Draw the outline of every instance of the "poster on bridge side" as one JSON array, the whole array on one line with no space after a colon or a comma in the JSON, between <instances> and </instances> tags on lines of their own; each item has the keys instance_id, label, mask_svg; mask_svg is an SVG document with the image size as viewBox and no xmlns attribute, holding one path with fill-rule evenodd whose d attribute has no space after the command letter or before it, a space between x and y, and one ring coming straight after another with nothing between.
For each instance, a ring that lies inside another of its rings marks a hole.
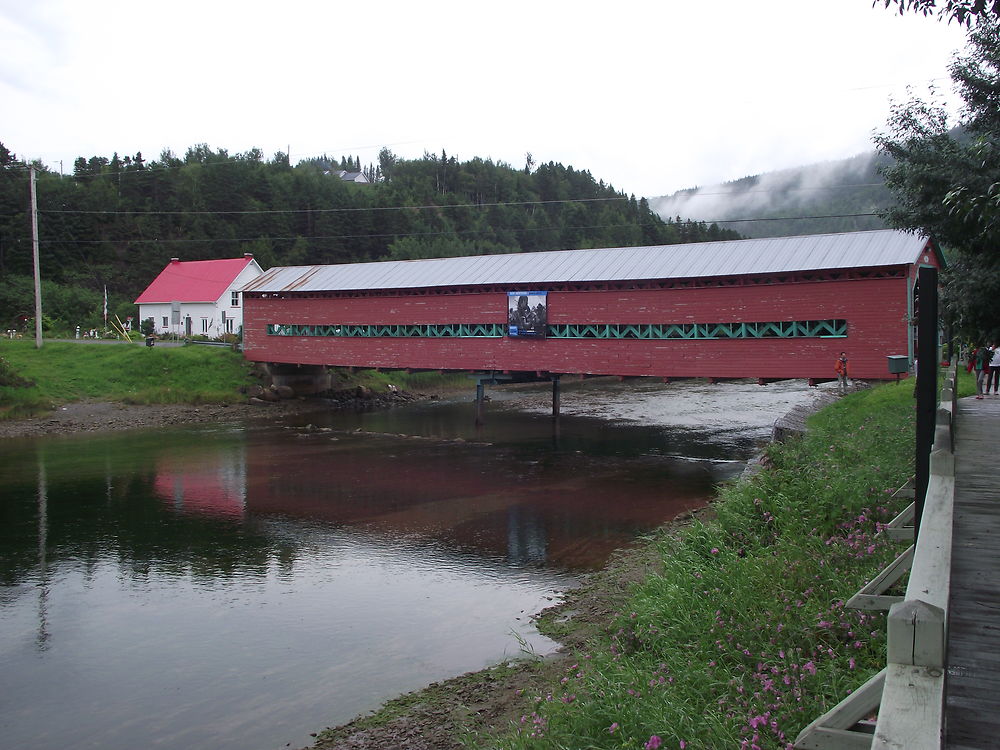
<instances>
[{"instance_id":1,"label":"poster on bridge side","mask_svg":"<svg viewBox=\"0 0 1000 750\"><path fill-rule=\"evenodd\" d=\"M545 336L547 328L547 291L509 291L508 296L508 336L514 338L540 338Z\"/></svg>"}]
</instances>

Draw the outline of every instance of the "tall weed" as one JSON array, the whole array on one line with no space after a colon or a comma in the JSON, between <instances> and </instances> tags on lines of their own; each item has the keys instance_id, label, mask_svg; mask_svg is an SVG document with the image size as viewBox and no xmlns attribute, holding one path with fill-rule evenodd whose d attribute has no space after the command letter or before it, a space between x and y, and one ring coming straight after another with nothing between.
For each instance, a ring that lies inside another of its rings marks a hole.
<instances>
[{"instance_id":1,"label":"tall weed","mask_svg":"<svg viewBox=\"0 0 1000 750\"><path fill-rule=\"evenodd\" d=\"M663 573L650 575L632 590L627 608L616 616L606 635L591 644L552 692L536 696L534 709L498 745L504 748L789 748L799 730L885 665L885 615L845 609L844 602L902 550L877 531L902 508L889 506L888 495L911 474L913 446L913 388L889 385L849 395L813 417L805 437L768 448L769 469L720 491L716 519L676 533L663 532L652 542L663 559Z\"/></svg>"}]
</instances>

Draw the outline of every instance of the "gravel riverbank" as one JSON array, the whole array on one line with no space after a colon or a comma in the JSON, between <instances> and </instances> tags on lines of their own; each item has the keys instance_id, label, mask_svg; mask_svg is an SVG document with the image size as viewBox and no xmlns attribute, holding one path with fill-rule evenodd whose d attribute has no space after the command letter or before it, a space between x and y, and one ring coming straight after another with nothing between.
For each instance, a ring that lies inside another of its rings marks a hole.
<instances>
[{"instance_id":1,"label":"gravel riverbank","mask_svg":"<svg viewBox=\"0 0 1000 750\"><path fill-rule=\"evenodd\" d=\"M386 394L365 393L364 397L358 397L355 389L331 394L326 398L298 398L269 402L222 404L158 404L142 405L103 401L88 401L74 402L59 406L46 415L25 419L0 421L0 440L37 437L41 436L143 429L169 425L228 422L233 421L273 420L280 417L326 409L336 410L351 409L363 410L384 408L403 403L437 397L432 395L397 392Z\"/></svg>"}]
</instances>

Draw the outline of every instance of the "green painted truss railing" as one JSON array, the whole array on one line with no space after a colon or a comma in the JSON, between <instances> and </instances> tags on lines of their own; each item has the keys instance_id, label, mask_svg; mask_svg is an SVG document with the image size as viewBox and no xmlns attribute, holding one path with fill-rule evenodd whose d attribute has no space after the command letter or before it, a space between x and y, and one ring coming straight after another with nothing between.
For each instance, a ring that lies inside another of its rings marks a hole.
<instances>
[{"instance_id":1,"label":"green painted truss railing","mask_svg":"<svg viewBox=\"0 0 1000 750\"><path fill-rule=\"evenodd\" d=\"M730 323L652 324L560 324L548 326L548 338L598 339L704 339L748 338L843 337L847 335L847 320L819 320L815 321L797 321Z\"/></svg>"},{"instance_id":2,"label":"green painted truss railing","mask_svg":"<svg viewBox=\"0 0 1000 750\"><path fill-rule=\"evenodd\" d=\"M366 338L390 337L395 338L415 337L438 338L448 337L477 338L489 337L494 338L502 337L506 331L507 325L495 323L481 324L437 324L415 325L304 325L270 324L267 328L267 335Z\"/></svg>"},{"instance_id":3,"label":"green painted truss railing","mask_svg":"<svg viewBox=\"0 0 1000 750\"><path fill-rule=\"evenodd\" d=\"M841 337L847 336L847 321L838 319L832 320L732 323L650 324L555 324L547 326L547 337L559 339L735 339L758 338ZM502 338L507 332L507 325L498 323L479 324L371 325L312 325L268 324L267 335L286 336L367 338L394 338L418 337L425 338Z\"/></svg>"}]
</instances>

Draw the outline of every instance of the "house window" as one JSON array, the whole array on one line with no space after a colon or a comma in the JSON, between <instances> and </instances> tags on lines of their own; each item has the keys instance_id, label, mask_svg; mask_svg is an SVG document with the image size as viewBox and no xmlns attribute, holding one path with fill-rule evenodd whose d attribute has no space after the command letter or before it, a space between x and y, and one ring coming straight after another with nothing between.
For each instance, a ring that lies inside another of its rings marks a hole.
<instances>
[{"instance_id":1,"label":"house window","mask_svg":"<svg viewBox=\"0 0 1000 750\"><path fill-rule=\"evenodd\" d=\"M226 317L225 320L225 332L228 334L232 334L234 331L234 319L231 317Z\"/></svg>"},{"instance_id":2,"label":"house window","mask_svg":"<svg viewBox=\"0 0 1000 750\"><path fill-rule=\"evenodd\" d=\"M201 318L201 332L207 334L209 329L209 318Z\"/></svg>"},{"instance_id":3,"label":"house window","mask_svg":"<svg viewBox=\"0 0 1000 750\"><path fill-rule=\"evenodd\" d=\"M168 317L163 315L162 320L162 326L165 330L168 326Z\"/></svg>"},{"instance_id":4,"label":"house window","mask_svg":"<svg viewBox=\"0 0 1000 750\"><path fill-rule=\"evenodd\" d=\"M240 303L240 293L237 291L233 291L231 294L231 307L238 307Z\"/></svg>"}]
</instances>

